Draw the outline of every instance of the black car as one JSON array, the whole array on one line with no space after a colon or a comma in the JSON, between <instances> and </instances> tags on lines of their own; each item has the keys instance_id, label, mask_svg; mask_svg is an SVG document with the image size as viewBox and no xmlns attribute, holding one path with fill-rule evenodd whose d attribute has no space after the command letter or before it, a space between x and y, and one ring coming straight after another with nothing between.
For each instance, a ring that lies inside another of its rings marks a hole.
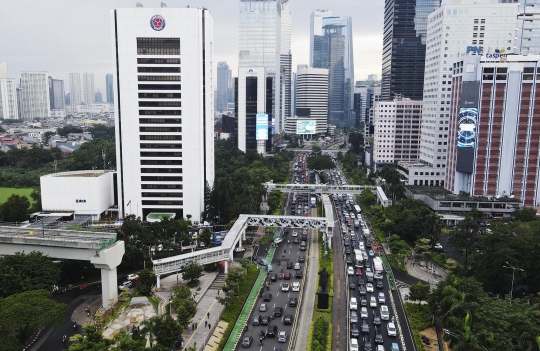
<instances>
[{"instance_id":1,"label":"black car","mask_svg":"<svg viewBox=\"0 0 540 351\"><path fill-rule=\"evenodd\" d=\"M304 263L305 261L305 257L303 256L299 256L298 258L298 262L300 263Z\"/></svg>"},{"instance_id":2,"label":"black car","mask_svg":"<svg viewBox=\"0 0 540 351\"><path fill-rule=\"evenodd\" d=\"M276 273L272 273L270 276L270 281L274 282L277 281L277 275Z\"/></svg>"},{"instance_id":3,"label":"black car","mask_svg":"<svg viewBox=\"0 0 540 351\"><path fill-rule=\"evenodd\" d=\"M354 290L355 290L356 284L351 280L349 283L349 289Z\"/></svg>"},{"instance_id":4,"label":"black car","mask_svg":"<svg viewBox=\"0 0 540 351\"><path fill-rule=\"evenodd\" d=\"M374 325L381 325L381 318L379 314L375 311L374 313L373 322Z\"/></svg>"},{"instance_id":5,"label":"black car","mask_svg":"<svg viewBox=\"0 0 540 351\"><path fill-rule=\"evenodd\" d=\"M267 330L266 336L269 337L274 337L276 336L278 331L278 327L274 325L270 325Z\"/></svg>"},{"instance_id":6,"label":"black car","mask_svg":"<svg viewBox=\"0 0 540 351\"><path fill-rule=\"evenodd\" d=\"M359 331L358 324L356 323L352 323L350 328L351 336L355 338L359 336Z\"/></svg>"},{"instance_id":7,"label":"black car","mask_svg":"<svg viewBox=\"0 0 540 351\"><path fill-rule=\"evenodd\" d=\"M298 244L299 242L299 241L298 237L294 237L293 242L294 244Z\"/></svg>"},{"instance_id":8,"label":"black car","mask_svg":"<svg viewBox=\"0 0 540 351\"><path fill-rule=\"evenodd\" d=\"M365 260L365 268L371 268L372 264L371 266L371 261L369 260Z\"/></svg>"},{"instance_id":9,"label":"black car","mask_svg":"<svg viewBox=\"0 0 540 351\"><path fill-rule=\"evenodd\" d=\"M364 351L372 351L372 344L369 336L365 336L364 339Z\"/></svg>"},{"instance_id":10,"label":"black car","mask_svg":"<svg viewBox=\"0 0 540 351\"><path fill-rule=\"evenodd\" d=\"M297 270L295 274L295 278L300 278L300 280L303 276L303 274L301 270Z\"/></svg>"},{"instance_id":11,"label":"black car","mask_svg":"<svg viewBox=\"0 0 540 351\"><path fill-rule=\"evenodd\" d=\"M292 269L293 267L293 263L290 261L288 261L286 265L286 269Z\"/></svg>"},{"instance_id":12,"label":"black car","mask_svg":"<svg viewBox=\"0 0 540 351\"><path fill-rule=\"evenodd\" d=\"M359 277L358 282L359 287L360 285L364 285L365 283L365 281L363 277Z\"/></svg>"},{"instance_id":13,"label":"black car","mask_svg":"<svg viewBox=\"0 0 540 351\"><path fill-rule=\"evenodd\" d=\"M371 240L367 239L366 242L366 247L371 247L372 245Z\"/></svg>"},{"instance_id":14,"label":"black car","mask_svg":"<svg viewBox=\"0 0 540 351\"><path fill-rule=\"evenodd\" d=\"M307 234L302 234L301 236L301 240L304 241L308 242L307 241Z\"/></svg>"},{"instance_id":15,"label":"black car","mask_svg":"<svg viewBox=\"0 0 540 351\"><path fill-rule=\"evenodd\" d=\"M366 295L367 292L366 287L364 284L360 284L362 285L359 285L359 291L360 295Z\"/></svg>"},{"instance_id":16,"label":"black car","mask_svg":"<svg viewBox=\"0 0 540 351\"><path fill-rule=\"evenodd\" d=\"M366 307L367 305L367 300L364 294L361 298L361 306Z\"/></svg>"},{"instance_id":17,"label":"black car","mask_svg":"<svg viewBox=\"0 0 540 351\"><path fill-rule=\"evenodd\" d=\"M251 336L245 336L243 339L242 343L242 347L246 348L250 347L251 344L253 340L253 337Z\"/></svg>"},{"instance_id":18,"label":"black car","mask_svg":"<svg viewBox=\"0 0 540 351\"><path fill-rule=\"evenodd\" d=\"M362 325L362 333L365 334L369 334L370 332L370 328L368 323L367 320L363 320Z\"/></svg>"},{"instance_id":19,"label":"black car","mask_svg":"<svg viewBox=\"0 0 540 351\"><path fill-rule=\"evenodd\" d=\"M252 324L256 326L261 324L262 316L260 315L256 315L253 317Z\"/></svg>"},{"instance_id":20,"label":"black car","mask_svg":"<svg viewBox=\"0 0 540 351\"><path fill-rule=\"evenodd\" d=\"M352 262L352 257L348 256L346 260L346 262L348 265L352 265L353 261Z\"/></svg>"},{"instance_id":21,"label":"black car","mask_svg":"<svg viewBox=\"0 0 540 351\"><path fill-rule=\"evenodd\" d=\"M381 279L376 279L376 287L380 289L382 289L384 287L383 280Z\"/></svg>"},{"instance_id":22,"label":"black car","mask_svg":"<svg viewBox=\"0 0 540 351\"><path fill-rule=\"evenodd\" d=\"M349 240L345 240L344 242L344 246L348 247L350 245L350 241Z\"/></svg>"},{"instance_id":23,"label":"black car","mask_svg":"<svg viewBox=\"0 0 540 351\"><path fill-rule=\"evenodd\" d=\"M261 325L267 326L267 324L268 326L271 320L271 317L269 316L263 316L261 320Z\"/></svg>"},{"instance_id":24,"label":"black car","mask_svg":"<svg viewBox=\"0 0 540 351\"><path fill-rule=\"evenodd\" d=\"M265 293L263 297L264 301L268 302L269 301L271 300L272 296L272 294L270 293Z\"/></svg>"},{"instance_id":25,"label":"black car","mask_svg":"<svg viewBox=\"0 0 540 351\"><path fill-rule=\"evenodd\" d=\"M281 316L283 312L283 308L281 307L275 307L273 313L274 317L281 317Z\"/></svg>"},{"instance_id":26,"label":"black car","mask_svg":"<svg viewBox=\"0 0 540 351\"><path fill-rule=\"evenodd\" d=\"M290 297L289 306L292 307L296 307L297 305L298 299L294 297L292 297L291 299Z\"/></svg>"},{"instance_id":27,"label":"black car","mask_svg":"<svg viewBox=\"0 0 540 351\"><path fill-rule=\"evenodd\" d=\"M383 338L382 333L381 333L379 328L375 328L375 343L379 344L383 344L384 342Z\"/></svg>"},{"instance_id":28,"label":"black car","mask_svg":"<svg viewBox=\"0 0 540 351\"><path fill-rule=\"evenodd\" d=\"M349 255L351 254L351 250L348 246L345 251L346 254Z\"/></svg>"},{"instance_id":29,"label":"black car","mask_svg":"<svg viewBox=\"0 0 540 351\"><path fill-rule=\"evenodd\" d=\"M293 316L291 315L285 315L283 321L285 325L289 325L292 324L293 320Z\"/></svg>"}]
</instances>

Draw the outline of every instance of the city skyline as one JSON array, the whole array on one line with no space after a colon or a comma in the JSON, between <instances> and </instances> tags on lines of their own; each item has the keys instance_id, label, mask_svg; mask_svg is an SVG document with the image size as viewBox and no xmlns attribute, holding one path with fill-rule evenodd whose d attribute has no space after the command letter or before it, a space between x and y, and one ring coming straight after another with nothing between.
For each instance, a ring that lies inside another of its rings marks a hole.
<instances>
[{"instance_id":1,"label":"city skyline","mask_svg":"<svg viewBox=\"0 0 540 351\"><path fill-rule=\"evenodd\" d=\"M10 4L10 10L17 12L24 12L28 22L35 24L13 32L12 28L17 27L16 16L4 18L0 23L0 32L6 40L0 49L0 61L7 61L9 78L19 79L21 71L46 71L56 79L64 80L65 84L69 85L69 72L87 72L95 74L95 87L104 92L106 88L105 78L107 74L113 72L112 48L110 42L109 12L111 8L134 7L135 2L126 0L98 0L91 3L60 0L45 3L35 0L28 0L23 2ZM362 10L354 11L358 4L351 1L333 4L320 0L310 1L310 7L300 0L290 0L290 7L292 15L292 67L309 62L310 13L317 9L328 9L339 15L351 15L353 19L353 33L355 52L354 64L356 80L363 80L370 74L380 74L381 69L383 18L384 2L363 4ZM209 0L203 3L183 0L167 3L169 7L206 6L215 19L214 72L218 61L227 61L235 77L238 70L238 2L221 2L217 0ZM144 7L160 7L161 0L141 0ZM73 15L67 17L52 8L61 8ZM36 26L41 28L36 36ZM70 44L58 45L58 41ZM89 26L95 30L89 31Z\"/></svg>"}]
</instances>

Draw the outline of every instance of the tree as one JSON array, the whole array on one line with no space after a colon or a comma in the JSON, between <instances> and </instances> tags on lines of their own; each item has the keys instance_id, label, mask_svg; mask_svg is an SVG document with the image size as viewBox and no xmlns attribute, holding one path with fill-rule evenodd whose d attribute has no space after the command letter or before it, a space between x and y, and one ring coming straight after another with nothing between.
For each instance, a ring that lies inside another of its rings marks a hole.
<instances>
[{"instance_id":1,"label":"tree","mask_svg":"<svg viewBox=\"0 0 540 351\"><path fill-rule=\"evenodd\" d=\"M28 220L28 210L30 206L30 202L26 196L21 196L16 194L12 194L5 203L0 205L0 219L7 222L22 222Z\"/></svg>"},{"instance_id":2,"label":"tree","mask_svg":"<svg viewBox=\"0 0 540 351\"><path fill-rule=\"evenodd\" d=\"M479 241L479 237L478 226L476 222L473 218L467 216L464 220L458 223L457 229L452 232L449 237L448 243L455 248L463 252L465 256L465 262L464 267L466 271L468 267L468 262L469 254L475 247Z\"/></svg>"},{"instance_id":3,"label":"tree","mask_svg":"<svg viewBox=\"0 0 540 351\"><path fill-rule=\"evenodd\" d=\"M29 210L30 213L40 212L42 210L41 195L40 190L36 189L34 189L30 195L34 202L31 206Z\"/></svg>"},{"instance_id":4,"label":"tree","mask_svg":"<svg viewBox=\"0 0 540 351\"><path fill-rule=\"evenodd\" d=\"M167 349L171 349L174 343L182 334L183 328L177 321L172 318L170 314L166 314L156 319L155 326L156 328L154 332L155 337L158 344L167 348Z\"/></svg>"},{"instance_id":5,"label":"tree","mask_svg":"<svg viewBox=\"0 0 540 351\"><path fill-rule=\"evenodd\" d=\"M0 296L7 296L31 290L36 290L43 289L52 292L53 286L58 284L60 277L60 271L58 266L40 252L34 251L28 254L18 253L12 256L7 256L0 258Z\"/></svg>"},{"instance_id":6,"label":"tree","mask_svg":"<svg viewBox=\"0 0 540 351\"><path fill-rule=\"evenodd\" d=\"M271 214L282 205L283 192L282 194L282 192L278 190L274 190L268 195L267 202L269 208L268 213Z\"/></svg>"},{"instance_id":7,"label":"tree","mask_svg":"<svg viewBox=\"0 0 540 351\"><path fill-rule=\"evenodd\" d=\"M199 236L199 242L201 242L205 244L206 245L210 245L210 244L213 240L213 234L210 228L206 227Z\"/></svg>"},{"instance_id":8,"label":"tree","mask_svg":"<svg viewBox=\"0 0 540 351\"><path fill-rule=\"evenodd\" d=\"M312 156L307 159L308 168L312 170L321 170L334 169L335 165L330 156Z\"/></svg>"},{"instance_id":9,"label":"tree","mask_svg":"<svg viewBox=\"0 0 540 351\"><path fill-rule=\"evenodd\" d=\"M183 267L182 272L182 277L183 279L188 281L188 285L197 285L199 281L199 279L203 274L203 267L195 261L190 261Z\"/></svg>"},{"instance_id":10,"label":"tree","mask_svg":"<svg viewBox=\"0 0 540 351\"><path fill-rule=\"evenodd\" d=\"M149 269L145 268L139 272L139 278L137 282L138 288L139 293L144 296L149 296L151 293L152 285L153 287L156 283L156 277L153 272Z\"/></svg>"},{"instance_id":11,"label":"tree","mask_svg":"<svg viewBox=\"0 0 540 351\"><path fill-rule=\"evenodd\" d=\"M430 286L427 284L422 284L421 282L417 282L419 283L410 286L410 288L409 299L413 301L418 301L420 305L421 300L422 301L427 301L430 293Z\"/></svg>"},{"instance_id":12,"label":"tree","mask_svg":"<svg viewBox=\"0 0 540 351\"><path fill-rule=\"evenodd\" d=\"M69 347L69 351L109 351L110 346L115 342L112 340L103 338L102 331L97 329L93 325L89 324L83 327L86 335L76 334L69 339L74 342Z\"/></svg>"},{"instance_id":13,"label":"tree","mask_svg":"<svg viewBox=\"0 0 540 351\"><path fill-rule=\"evenodd\" d=\"M68 124L64 125L66 126L57 129L57 134L58 134L65 137L69 134L72 133L81 133L84 131L79 127L78 127Z\"/></svg>"},{"instance_id":14,"label":"tree","mask_svg":"<svg viewBox=\"0 0 540 351\"><path fill-rule=\"evenodd\" d=\"M216 297L219 303L223 305L227 305L232 303L236 301L238 297L240 285L244 282L245 276L245 268L241 267L234 267L228 274L225 283L222 287L223 295Z\"/></svg>"},{"instance_id":15,"label":"tree","mask_svg":"<svg viewBox=\"0 0 540 351\"><path fill-rule=\"evenodd\" d=\"M366 207L370 207L376 204L376 198L374 194L373 194L371 190L366 188L362 192L359 196L360 198L361 204Z\"/></svg>"},{"instance_id":16,"label":"tree","mask_svg":"<svg viewBox=\"0 0 540 351\"><path fill-rule=\"evenodd\" d=\"M43 143L47 144L51 136L57 135L56 134L56 133L52 131L48 131L44 133L43 138Z\"/></svg>"},{"instance_id":17,"label":"tree","mask_svg":"<svg viewBox=\"0 0 540 351\"><path fill-rule=\"evenodd\" d=\"M186 299L175 298L171 301L171 305L176 312L178 321L182 327L187 327L191 322L196 313L196 309L197 303L190 297Z\"/></svg>"},{"instance_id":18,"label":"tree","mask_svg":"<svg viewBox=\"0 0 540 351\"><path fill-rule=\"evenodd\" d=\"M537 211L535 208L527 207L522 207L524 208L516 209L513 214L513 215L516 220L523 222L528 222L537 220Z\"/></svg>"},{"instance_id":19,"label":"tree","mask_svg":"<svg viewBox=\"0 0 540 351\"><path fill-rule=\"evenodd\" d=\"M17 338L19 345L21 348L33 332L45 327L60 325L64 321L64 316L67 311L67 305L59 303L51 299L49 290L33 290L12 295L0 300L0 330L9 330L12 335Z\"/></svg>"}]
</instances>

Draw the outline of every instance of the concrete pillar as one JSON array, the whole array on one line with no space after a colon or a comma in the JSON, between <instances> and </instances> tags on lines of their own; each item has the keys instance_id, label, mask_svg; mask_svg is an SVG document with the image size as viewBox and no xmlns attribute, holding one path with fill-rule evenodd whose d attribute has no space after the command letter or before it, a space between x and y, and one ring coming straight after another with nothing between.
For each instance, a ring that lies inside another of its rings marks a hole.
<instances>
[{"instance_id":1,"label":"concrete pillar","mask_svg":"<svg viewBox=\"0 0 540 351\"><path fill-rule=\"evenodd\" d=\"M159 288L160 288L160 275L156 275L157 280L156 287Z\"/></svg>"},{"instance_id":2,"label":"concrete pillar","mask_svg":"<svg viewBox=\"0 0 540 351\"><path fill-rule=\"evenodd\" d=\"M120 263L125 252L125 245L123 241L117 241L112 245L104 249L97 252L95 256L91 257L90 261L96 268L101 269L102 287L102 307L107 308L118 301L117 271L117 267Z\"/></svg>"},{"instance_id":3,"label":"concrete pillar","mask_svg":"<svg viewBox=\"0 0 540 351\"><path fill-rule=\"evenodd\" d=\"M227 259L225 262L224 269L224 273L227 274L228 274L228 268L229 262Z\"/></svg>"}]
</instances>

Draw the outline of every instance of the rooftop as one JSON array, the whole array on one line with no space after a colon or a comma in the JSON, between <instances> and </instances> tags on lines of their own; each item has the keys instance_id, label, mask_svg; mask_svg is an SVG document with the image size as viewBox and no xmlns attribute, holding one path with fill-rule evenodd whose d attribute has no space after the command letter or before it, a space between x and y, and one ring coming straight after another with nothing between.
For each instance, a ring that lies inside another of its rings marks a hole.
<instances>
[{"instance_id":1,"label":"rooftop","mask_svg":"<svg viewBox=\"0 0 540 351\"><path fill-rule=\"evenodd\" d=\"M46 176L51 177L98 177L106 173L106 171L102 170L85 170L83 171L78 171L66 172L54 173L46 175Z\"/></svg>"},{"instance_id":2,"label":"rooftop","mask_svg":"<svg viewBox=\"0 0 540 351\"><path fill-rule=\"evenodd\" d=\"M416 195L426 195L432 198L437 200L458 201L466 201L489 202L510 202L521 203L521 199L506 196L497 198L497 197L472 196L465 194L455 194L441 187L418 186L414 186L408 185L407 189Z\"/></svg>"}]
</instances>

